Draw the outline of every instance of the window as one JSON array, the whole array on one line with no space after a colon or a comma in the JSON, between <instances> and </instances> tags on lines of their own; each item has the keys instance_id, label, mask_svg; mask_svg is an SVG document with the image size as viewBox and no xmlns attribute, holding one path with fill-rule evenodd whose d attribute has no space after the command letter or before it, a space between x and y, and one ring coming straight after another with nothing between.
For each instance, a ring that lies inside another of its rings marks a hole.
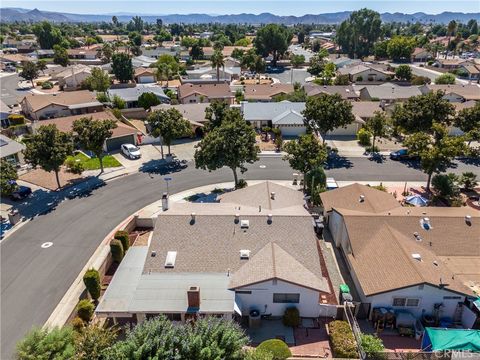
<instances>
[{"instance_id":1,"label":"window","mask_svg":"<svg viewBox=\"0 0 480 360\"><path fill-rule=\"evenodd\" d=\"M273 296L273 303L299 303L300 294L290 293L274 293Z\"/></svg>"},{"instance_id":2,"label":"window","mask_svg":"<svg viewBox=\"0 0 480 360\"><path fill-rule=\"evenodd\" d=\"M392 306L397 307L415 307L419 306L420 300L421 299L415 298L394 298L393 301Z\"/></svg>"},{"instance_id":3,"label":"window","mask_svg":"<svg viewBox=\"0 0 480 360\"><path fill-rule=\"evenodd\" d=\"M234 292L237 294L252 294L252 291L240 290Z\"/></svg>"}]
</instances>

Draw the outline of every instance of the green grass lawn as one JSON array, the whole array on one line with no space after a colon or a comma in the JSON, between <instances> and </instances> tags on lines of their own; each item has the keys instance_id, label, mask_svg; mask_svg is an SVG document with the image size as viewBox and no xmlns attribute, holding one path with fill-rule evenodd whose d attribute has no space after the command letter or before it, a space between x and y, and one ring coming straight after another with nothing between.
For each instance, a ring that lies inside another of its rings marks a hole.
<instances>
[{"instance_id":1,"label":"green grass lawn","mask_svg":"<svg viewBox=\"0 0 480 360\"><path fill-rule=\"evenodd\" d=\"M67 161L71 159L80 160L83 165L85 170L95 170L100 169L100 163L98 158L90 158L82 153L78 153L74 156L67 157ZM117 159L110 155L103 156L103 164L104 168L119 167L122 165Z\"/></svg>"}]
</instances>

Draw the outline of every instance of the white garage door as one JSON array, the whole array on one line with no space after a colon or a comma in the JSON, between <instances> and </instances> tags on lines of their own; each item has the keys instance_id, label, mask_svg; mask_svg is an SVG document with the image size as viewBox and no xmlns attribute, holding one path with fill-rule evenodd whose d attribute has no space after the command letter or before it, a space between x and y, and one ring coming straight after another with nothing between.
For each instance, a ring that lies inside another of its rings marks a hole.
<instances>
[{"instance_id":1,"label":"white garage door","mask_svg":"<svg viewBox=\"0 0 480 360\"><path fill-rule=\"evenodd\" d=\"M153 76L143 76L139 77L139 82L142 83L151 83L155 82L155 80Z\"/></svg>"},{"instance_id":2,"label":"white garage door","mask_svg":"<svg viewBox=\"0 0 480 360\"><path fill-rule=\"evenodd\" d=\"M279 127L280 131L281 129L282 137L294 137L305 134L306 132L306 127L304 126L296 126L280 125Z\"/></svg>"}]
</instances>

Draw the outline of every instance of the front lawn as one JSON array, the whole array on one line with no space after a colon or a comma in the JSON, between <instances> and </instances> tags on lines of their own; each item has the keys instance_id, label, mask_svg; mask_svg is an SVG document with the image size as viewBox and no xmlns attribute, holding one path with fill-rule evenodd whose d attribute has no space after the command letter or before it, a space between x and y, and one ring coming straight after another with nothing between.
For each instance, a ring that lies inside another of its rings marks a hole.
<instances>
[{"instance_id":1,"label":"front lawn","mask_svg":"<svg viewBox=\"0 0 480 360\"><path fill-rule=\"evenodd\" d=\"M68 157L67 160L68 161L71 159L80 160L85 170L95 170L100 169L100 163L98 158L90 158L82 153L78 153L74 156ZM104 168L118 167L122 166L118 160L114 157L110 155L103 156L103 164Z\"/></svg>"}]
</instances>

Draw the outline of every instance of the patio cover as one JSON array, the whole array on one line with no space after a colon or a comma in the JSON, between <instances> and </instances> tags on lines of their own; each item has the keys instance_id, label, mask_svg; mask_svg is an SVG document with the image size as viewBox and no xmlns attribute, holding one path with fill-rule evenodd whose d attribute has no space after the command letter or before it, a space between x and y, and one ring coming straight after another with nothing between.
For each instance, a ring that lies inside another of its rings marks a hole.
<instances>
[{"instance_id":1,"label":"patio cover","mask_svg":"<svg viewBox=\"0 0 480 360\"><path fill-rule=\"evenodd\" d=\"M422 349L434 351L453 350L460 350L476 352L480 352L480 330L456 329L430 328L426 327L426 333L422 341Z\"/></svg>"}]
</instances>

